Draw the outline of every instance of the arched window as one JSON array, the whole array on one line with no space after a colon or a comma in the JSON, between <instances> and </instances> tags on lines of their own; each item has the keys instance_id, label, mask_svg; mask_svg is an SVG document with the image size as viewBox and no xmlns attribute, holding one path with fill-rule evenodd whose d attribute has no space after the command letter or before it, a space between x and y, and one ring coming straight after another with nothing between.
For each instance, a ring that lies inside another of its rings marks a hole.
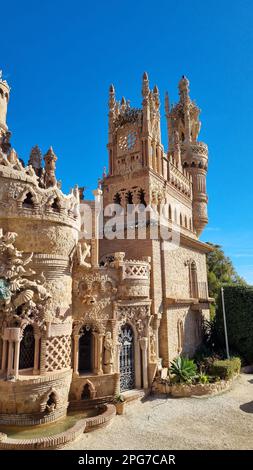
<instances>
[{"instance_id":1,"label":"arched window","mask_svg":"<svg viewBox=\"0 0 253 470\"><path fill-rule=\"evenodd\" d=\"M182 215L180 212L180 226L184 225L183 224L182 219L183 221L182 216Z\"/></svg>"},{"instance_id":2,"label":"arched window","mask_svg":"<svg viewBox=\"0 0 253 470\"><path fill-rule=\"evenodd\" d=\"M133 195L129 190L126 194L126 203L129 204L133 204Z\"/></svg>"},{"instance_id":3,"label":"arched window","mask_svg":"<svg viewBox=\"0 0 253 470\"><path fill-rule=\"evenodd\" d=\"M34 347L35 343L33 327L29 325L24 329L23 336L23 337L20 344L20 349L19 368L20 370L34 368Z\"/></svg>"},{"instance_id":4,"label":"arched window","mask_svg":"<svg viewBox=\"0 0 253 470\"><path fill-rule=\"evenodd\" d=\"M190 217L189 222L189 227L191 231L192 229L192 220Z\"/></svg>"},{"instance_id":5,"label":"arched window","mask_svg":"<svg viewBox=\"0 0 253 470\"><path fill-rule=\"evenodd\" d=\"M177 222L177 211L175 207L174 212L174 220L176 224Z\"/></svg>"},{"instance_id":6,"label":"arched window","mask_svg":"<svg viewBox=\"0 0 253 470\"><path fill-rule=\"evenodd\" d=\"M56 197L53 202L51 207L54 212L60 212L60 206L59 199Z\"/></svg>"},{"instance_id":7,"label":"arched window","mask_svg":"<svg viewBox=\"0 0 253 470\"><path fill-rule=\"evenodd\" d=\"M120 206L121 202L121 195L117 192L114 197L113 200L113 201L115 204L119 204Z\"/></svg>"},{"instance_id":8,"label":"arched window","mask_svg":"<svg viewBox=\"0 0 253 470\"><path fill-rule=\"evenodd\" d=\"M4 93L2 89L0 87L0 94L2 98L4 97Z\"/></svg>"},{"instance_id":9,"label":"arched window","mask_svg":"<svg viewBox=\"0 0 253 470\"><path fill-rule=\"evenodd\" d=\"M92 334L91 330L86 328L87 327L83 327L80 332L79 343L79 362L78 367L79 373L87 373L92 372Z\"/></svg>"},{"instance_id":10,"label":"arched window","mask_svg":"<svg viewBox=\"0 0 253 470\"><path fill-rule=\"evenodd\" d=\"M51 393L48 398L46 405L46 411L48 412L52 412L56 409L57 405L57 400L55 392L51 392Z\"/></svg>"},{"instance_id":11,"label":"arched window","mask_svg":"<svg viewBox=\"0 0 253 470\"><path fill-rule=\"evenodd\" d=\"M23 207L28 208L33 208L34 205L33 200L33 195L29 191L26 195L25 199L23 201Z\"/></svg>"},{"instance_id":12,"label":"arched window","mask_svg":"<svg viewBox=\"0 0 253 470\"><path fill-rule=\"evenodd\" d=\"M198 288L197 271L197 267L195 261L192 261L190 264L190 294L191 298L198 298Z\"/></svg>"},{"instance_id":13,"label":"arched window","mask_svg":"<svg viewBox=\"0 0 253 470\"><path fill-rule=\"evenodd\" d=\"M168 216L170 221L172 218L172 214L171 205L169 205L169 215Z\"/></svg>"},{"instance_id":14,"label":"arched window","mask_svg":"<svg viewBox=\"0 0 253 470\"><path fill-rule=\"evenodd\" d=\"M145 193L143 189L140 189L139 192L138 197L139 195L139 200L140 204L144 205L146 207L147 205L145 199Z\"/></svg>"}]
</instances>

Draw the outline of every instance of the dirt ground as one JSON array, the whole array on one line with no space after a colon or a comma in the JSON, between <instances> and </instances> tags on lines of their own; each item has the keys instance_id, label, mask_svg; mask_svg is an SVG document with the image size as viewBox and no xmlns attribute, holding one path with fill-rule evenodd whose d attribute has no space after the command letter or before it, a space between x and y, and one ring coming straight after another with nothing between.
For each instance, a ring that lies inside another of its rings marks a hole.
<instances>
[{"instance_id":1,"label":"dirt ground","mask_svg":"<svg viewBox=\"0 0 253 470\"><path fill-rule=\"evenodd\" d=\"M167 449L253 449L253 374L241 374L234 383L232 389L214 397L180 398L149 397L143 402L137 402L127 406L125 415L115 417L111 424L106 428L85 434L77 441L65 447L65 449L93 450L116 449L122 450Z\"/></svg>"}]
</instances>

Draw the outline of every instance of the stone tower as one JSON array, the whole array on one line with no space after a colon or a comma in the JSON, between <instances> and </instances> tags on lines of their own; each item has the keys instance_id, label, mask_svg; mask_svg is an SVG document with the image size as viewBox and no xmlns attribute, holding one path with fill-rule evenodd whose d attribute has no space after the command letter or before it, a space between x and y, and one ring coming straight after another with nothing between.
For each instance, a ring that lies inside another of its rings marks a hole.
<instances>
[{"instance_id":1,"label":"stone tower","mask_svg":"<svg viewBox=\"0 0 253 470\"><path fill-rule=\"evenodd\" d=\"M0 80L0 234L0 419L10 423L24 424L39 424L56 419L66 414L68 403L68 396L72 375L71 367L72 301L72 266L71 257L77 243L80 226L78 209L79 205L79 192L75 189L67 196L58 188L54 172L56 158L51 148L46 155L46 171L40 180L37 175L41 162L39 148L33 149L28 166L24 166L10 144L6 121L7 103L9 96L9 88L6 82ZM7 412L8 418L2 417Z\"/></svg>"},{"instance_id":2,"label":"stone tower","mask_svg":"<svg viewBox=\"0 0 253 470\"><path fill-rule=\"evenodd\" d=\"M9 101L10 89L7 82L6 81L2 79L2 73L0 70L0 129L3 129L5 132L8 128L6 122L8 103Z\"/></svg>"},{"instance_id":3,"label":"stone tower","mask_svg":"<svg viewBox=\"0 0 253 470\"><path fill-rule=\"evenodd\" d=\"M124 217L124 236L110 240L106 237L100 241L100 257L108 257L114 251L125 251L127 259L136 259L142 256L149 256L151 260L151 290L153 323L159 330L158 352L164 366L168 366L171 360L180 352L191 356L200 341L200 330L201 316L209 316L209 306L205 255L210 249L207 245L197 240L207 222L206 174L207 170L207 145L197 141L200 128L199 116L200 110L189 98L189 81L184 76L179 83L180 103L170 108L168 94L165 101L169 141L168 151L165 152L161 141L160 122L160 100L157 86L150 87L148 76L145 71L142 78L142 107L134 109L124 97L119 103L116 99L114 86L109 88L109 137L108 141L109 161L109 171L102 182L104 207L114 202L122 207L124 214L128 204L140 204L159 213L161 208L166 205L168 212L163 219L162 225L165 219L170 233L178 235L178 246L171 251L159 232L156 238L151 237L151 229L154 219L146 221L147 236L143 239L138 239L139 222L135 222L135 235L127 238L128 222Z\"/></svg>"},{"instance_id":4,"label":"stone tower","mask_svg":"<svg viewBox=\"0 0 253 470\"><path fill-rule=\"evenodd\" d=\"M179 83L179 93L180 99L178 104L170 108L169 103L168 96L166 96L166 112L169 141L169 146L168 155L172 155L176 161L179 161L181 155L181 160L180 164L192 175L193 203L193 224L198 236L200 235L208 221L207 210L206 178L208 159L208 149L206 144L197 140L201 124L199 120L200 109L196 105L189 97L189 82L187 78L183 76Z\"/></svg>"},{"instance_id":5,"label":"stone tower","mask_svg":"<svg viewBox=\"0 0 253 470\"><path fill-rule=\"evenodd\" d=\"M10 93L10 89L7 82L6 81L2 79L2 71L0 71L0 150L1 150L5 153L9 152L10 148L9 140L11 135L8 129L6 122L7 112Z\"/></svg>"},{"instance_id":6,"label":"stone tower","mask_svg":"<svg viewBox=\"0 0 253 470\"><path fill-rule=\"evenodd\" d=\"M143 168L148 168L152 169L159 174L163 175L163 162L162 160L163 148L161 144L160 119L160 107L159 92L157 86L150 90L148 76L146 72L143 74L142 89L142 109L130 107L130 102L123 97L120 103L115 100L115 91L113 85L110 86L109 93L109 139L108 143L109 159L109 176L125 175ZM137 203L140 198L137 194L134 190L133 196Z\"/></svg>"}]
</instances>

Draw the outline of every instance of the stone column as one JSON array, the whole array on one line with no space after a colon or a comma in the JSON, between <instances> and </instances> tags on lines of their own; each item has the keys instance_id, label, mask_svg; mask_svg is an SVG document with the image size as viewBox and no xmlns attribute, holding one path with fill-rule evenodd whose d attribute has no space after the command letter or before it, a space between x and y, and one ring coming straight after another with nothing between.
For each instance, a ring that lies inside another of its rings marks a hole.
<instances>
[{"instance_id":1,"label":"stone column","mask_svg":"<svg viewBox=\"0 0 253 470\"><path fill-rule=\"evenodd\" d=\"M148 362L147 353L148 343L148 339L147 337L143 337L139 340L142 353L142 362L143 380L143 388L146 389L148 388Z\"/></svg>"},{"instance_id":2,"label":"stone column","mask_svg":"<svg viewBox=\"0 0 253 470\"><path fill-rule=\"evenodd\" d=\"M34 359L34 366L33 373L34 375L38 375L40 371L39 372L40 354L40 335L36 334L34 335L35 341Z\"/></svg>"},{"instance_id":3,"label":"stone column","mask_svg":"<svg viewBox=\"0 0 253 470\"><path fill-rule=\"evenodd\" d=\"M161 149L159 145L157 147L157 170L159 174L163 174L162 167L161 153Z\"/></svg>"},{"instance_id":4,"label":"stone column","mask_svg":"<svg viewBox=\"0 0 253 470\"><path fill-rule=\"evenodd\" d=\"M95 207L93 225L93 237L94 237L91 243L92 247L92 252L91 256L92 264L93 267L98 267L99 263L99 240L102 235L101 233L102 227L101 228L102 214L101 208L102 200L102 195L103 193L101 189L93 190L93 194L95 199Z\"/></svg>"},{"instance_id":5,"label":"stone column","mask_svg":"<svg viewBox=\"0 0 253 470\"><path fill-rule=\"evenodd\" d=\"M154 322L154 331L156 342L156 355L158 359L159 357L159 328L161 320L160 317L161 316L155 315Z\"/></svg>"},{"instance_id":6,"label":"stone column","mask_svg":"<svg viewBox=\"0 0 253 470\"><path fill-rule=\"evenodd\" d=\"M98 334L98 364L97 371L98 375L102 375L103 373L103 345L104 335L102 334Z\"/></svg>"},{"instance_id":7,"label":"stone column","mask_svg":"<svg viewBox=\"0 0 253 470\"><path fill-rule=\"evenodd\" d=\"M157 172L156 157L157 157L156 152L156 146L155 142L152 142L152 166L155 172L156 170Z\"/></svg>"},{"instance_id":8,"label":"stone column","mask_svg":"<svg viewBox=\"0 0 253 470\"><path fill-rule=\"evenodd\" d=\"M6 367L7 350L7 346L8 344L6 339L3 339L2 350L2 355L1 368L1 372L5 371Z\"/></svg>"},{"instance_id":9,"label":"stone column","mask_svg":"<svg viewBox=\"0 0 253 470\"><path fill-rule=\"evenodd\" d=\"M79 335L74 335L73 342L73 372L75 375L79 375L78 365L79 355Z\"/></svg>"},{"instance_id":10,"label":"stone column","mask_svg":"<svg viewBox=\"0 0 253 470\"><path fill-rule=\"evenodd\" d=\"M13 362L13 356L14 350L13 345L13 341L9 341L8 359L7 373L7 377L13 375L13 366L12 368Z\"/></svg>"},{"instance_id":11,"label":"stone column","mask_svg":"<svg viewBox=\"0 0 253 470\"><path fill-rule=\"evenodd\" d=\"M93 332L95 342L94 355L94 373L101 375L103 374L103 339L104 335L96 332Z\"/></svg>"},{"instance_id":12,"label":"stone column","mask_svg":"<svg viewBox=\"0 0 253 470\"><path fill-rule=\"evenodd\" d=\"M14 344L15 344L14 364L14 374L15 378L18 378L19 366L20 347L20 341L22 340L18 340L13 343Z\"/></svg>"},{"instance_id":13,"label":"stone column","mask_svg":"<svg viewBox=\"0 0 253 470\"><path fill-rule=\"evenodd\" d=\"M120 353L119 347L120 345L118 339L118 324L117 320L113 320L111 321L112 327L112 337L114 345L114 371L117 373L119 373L120 369L119 357Z\"/></svg>"}]
</instances>

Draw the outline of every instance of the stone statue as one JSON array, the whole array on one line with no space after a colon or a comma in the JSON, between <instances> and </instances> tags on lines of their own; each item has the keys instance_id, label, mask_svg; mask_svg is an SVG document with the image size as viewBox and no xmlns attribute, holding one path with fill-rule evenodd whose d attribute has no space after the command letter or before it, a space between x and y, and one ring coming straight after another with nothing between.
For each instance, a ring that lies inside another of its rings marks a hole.
<instances>
[{"instance_id":1,"label":"stone statue","mask_svg":"<svg viewBox=\"0 0 253 470\"><path fill-rule=\"evenodd\" d=\"M76 251L78 264L87 268L91 268L91 264L86 262L86 258L90 258L91 254L91 245L87 243L84 240L80 240L77 245Z\"/></svg>"},{"instance_id":2,"label":"stone statue","mask_svg":"<svg viewBox=\"0 0 253 470\"><path fill-rule=\"evenodd\" d=\"M113 365L114 347L113 342L110 331L107 331L105 335L104 344L104 359L105 373L112 373L113 369Z\"/></svg>"},{"instance_id":3,"label":"stone statue","mask_svg":"<svg viewBox=\"0 0 253 470\"><path fill-rule=\"evenodd\" d=\"M156 362L157 357L156 356L156 340L155 335L152 331L152 333L150 337L150 358L152 362Z\"/></svg>"}]
</instances>

